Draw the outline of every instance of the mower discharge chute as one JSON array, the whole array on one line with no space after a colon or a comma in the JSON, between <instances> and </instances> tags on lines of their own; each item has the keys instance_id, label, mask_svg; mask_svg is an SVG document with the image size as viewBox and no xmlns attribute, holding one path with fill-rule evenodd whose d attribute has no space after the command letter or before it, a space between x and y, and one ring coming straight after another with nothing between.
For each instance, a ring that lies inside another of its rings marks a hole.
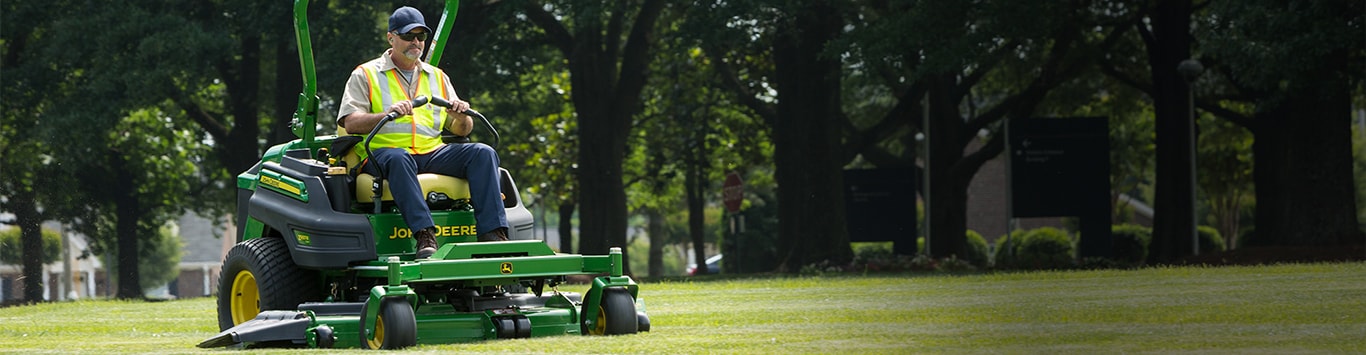
<instances>
[{"instance_id":1,"label":"mower discharge chute","mask_svg":"<svg viewBox=\"0 0 1366 355\"><path fill-rule=\"evenodd\" d=\"M500 168L500 184L509 223L509 241L478 243L467 181L453 177L421 173L418 178L437 226L438 251L428 259L416 259L413 235L392 203L382 178L359 173L356 149L368 149L369 136L314 136L319 102L306 14L307 0L295 0L294 18L305 85L291 128L299 139L270 148L257 165L238 176L237 244L225 255L218 290L219 334L197 345L206 348L240 344L256 346L356 347L392 350L413 345L572 334L599 335L628 334L650 330L636 283L623 273L621 249L613 247L608 255L594 256L557 253L532 235L532 220L508 171ZM427 63L437 63L453 23L459 0L448 0ZM597 275L585 295L558 291L569 275ZM419 97L413 107L429 104L450 107L444 99ZM482 121L486 129L497 139L493 125L477 111L464 112ZM448 144L469 144L465 137L449 137Z\"/></svg>"}]
</instances>

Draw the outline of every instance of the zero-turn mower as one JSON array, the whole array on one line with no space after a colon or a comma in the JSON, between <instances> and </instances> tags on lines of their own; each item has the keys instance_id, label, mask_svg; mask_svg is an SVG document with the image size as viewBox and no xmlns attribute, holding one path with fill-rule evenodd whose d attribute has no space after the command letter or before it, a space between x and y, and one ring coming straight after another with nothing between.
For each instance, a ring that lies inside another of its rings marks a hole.
<instances>
[{"instance_id":1,"label":"zero-turn mower","mask_svg":"<svg viewBox=\"0 0 1366 355\"><path fill-rule=\"evenodd\" d=\"M621 249L613 248L607 256L560 254L532 235L532 220L508 171L500 168L500 184L509 223L509 241L478 242L467 181L453 177L420 173L419 180L437 228L438 251L430 258L416 259L414 236L393 204L382 178L358 173L355 149L368 149L369 136L314 136L319 104L306 11L308 0L295 0L293 15L305 85L291 127L298 139L269 148L257 165L237 176L237 244L225 255L219 283L217 309L221 333L197 345L206 348L234 345L259 346L356 347L375 349L395 349L415 345L573 334L594 335L628 334L650 330L636 283L623 273ZM438 63L458 8L458 0L447 0L427 63ZM592 275L592 282L584 295L558 290L570 275ZM465 112L481 121L496 143L497 133L490 121L476 111ZM413 107L429 104L449 107L449 101L419 97ZM470 144L467 137L449 137L449 144Z\"/></svg>"}]
</instances>

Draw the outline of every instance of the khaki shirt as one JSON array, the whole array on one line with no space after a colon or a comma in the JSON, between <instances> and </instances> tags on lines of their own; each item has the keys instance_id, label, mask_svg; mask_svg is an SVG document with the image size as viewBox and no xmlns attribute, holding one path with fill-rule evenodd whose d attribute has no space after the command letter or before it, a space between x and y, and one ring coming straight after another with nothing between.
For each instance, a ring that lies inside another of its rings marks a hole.
<instances>
[{"instance_id":1,"label":"khaki shirt","mask_svg":"<svg viewBox=\"0 0 1366 355\"><path fill-rule=\"evenodd\" d=\"M364 71L359 66L350 73L341 101L336 122L339 132L344 130L343 119L353 113L371 113L381 111L385 108L372 109L369 98L370 90ZM378 67L379 72L398 69L390 59L392 49L388 49L377 58L361 65ZM454 99L460 99L450 82L449 76L442 74L447 97ZM417 69L425 72L429 75L435 75L442 70L419 61ZM400 82L400 85L410 97L415 97L415 84L408 82ZM448 131L452 120L448 119L445 127ZM401 72L397 77L404 78ZM415 71L414 82L417 76ZM352 134L358 134L355 132L348 132Z\"/></svg>"}]
</instances>

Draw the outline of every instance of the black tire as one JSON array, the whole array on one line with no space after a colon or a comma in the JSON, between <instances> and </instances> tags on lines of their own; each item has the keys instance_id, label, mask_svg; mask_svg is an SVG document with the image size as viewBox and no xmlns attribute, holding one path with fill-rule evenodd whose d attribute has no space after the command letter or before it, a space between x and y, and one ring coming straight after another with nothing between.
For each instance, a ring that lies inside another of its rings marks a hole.
<instances>
[{"instance_id":1,"label":"black tire","mask_svg":"<svg viewBox=\"0 0 1366 355\"><path fill-rule=\"evenodd\" d=\"M376 335L374 340L369 339L363 330L358 332L361 348L374 350L383 349L387 350L400 349L416 345L416 322L414 310L403 298L386 298L381 301L376 321ZM370 303L366 302L361 311L361 328L368 322L365 318Z\"/></svg>"},{"instance_id":2,"label":"black tire","mask_svg":"<svg viewBox=\"0 0 1366 355\"><path fill-rule=\"evenodd\" d=\"M232 248L225 257L220 275L217 301L220 330L225 330L254 318L261 310L294 310L302 303L321 299L321 292L317 272L299 268L293 263L286 242L278 238L258 238L239 243Z\"/></svg>"},{"instance_id":3,"label":"black tire","mask_svg":"<svg viewBox=\"0 0 1366 355\"><path fill-rule=\"evenodd\" d=\"M649 316L642 312L637 312L637 316L638 330L640 332L650 332L650 321L648 317Z\"/></svg>"},{"instance_id":4,"label":"black tire","mask_svg":"<svg viewBox=\"0 0 1366 355\"><path fill-rule=\"evenodd\" d=\"M584 335L611 335L634 334L638 332L639 326L634 300L628 290L623 287L611 287L603 290L603 294L598 308L597 325L593 328L588 328L586 316L581 326ZM591 299L596 292L591 289L585 299ZM586 315L586 310L581 312Z\"/></svg>"},{"instance_id":5,"label":"black tire","mask_svg":"<svg viewBox=\"0 0 1366 355\"><path fill-rule=\"evenodd\" d=\"M314 333L316 342L318 348L329 349L335 347L335 334L332 328L326 325L320 325L314 329Z\"/></svg>"}]
</instances>

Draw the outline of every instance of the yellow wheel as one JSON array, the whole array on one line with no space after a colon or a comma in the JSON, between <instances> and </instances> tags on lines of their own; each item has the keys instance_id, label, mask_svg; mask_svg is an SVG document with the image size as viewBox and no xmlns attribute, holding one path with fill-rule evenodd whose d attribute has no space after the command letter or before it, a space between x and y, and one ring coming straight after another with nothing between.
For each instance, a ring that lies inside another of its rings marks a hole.
<instances>
[{"instance_id":1,"label":"yellow wheel","mask_svg":"<svg viewBox=\"0 0 1366 355\"><path fill-rule=\"evenodd\" d=\"M610 335L633 334L638 332L639 326L634 300L628 290L622 287L611 287L605 289L600 300L594 325L590 328L584 323L583 331L584 335ZM590 299L595 296L596 291L590 290L585 299Z\"/></svg>"},{"instance_id":2,"label":"yellow wheel","mask_svg":"<svg viewBox=\"0 0 1366 355\"><path fill-rule=\"evenodd\" d=\"M405 300L401 298L386 298L381 300L375 323L374 339L370 339L363 330L367 322L365 318L368 313L369 303L362 307L360 324L363 331L358 331L360 343L367 349L400 349L416 345L416 323L415 316L412 306Z\"/></svg>"},{"instance_id":3,"label":"yellow wheel","mask_svg":"<svg viewBox=\"0 0 1366 355\"><path fill-rule=\"evenodd\" d=\"M219 318L220 331L254 319L260 312L270 310L295 310L301 303L321 300L323 295L317 272L299 268L293 262L286 242L279 238L266 237L248 240L237 244L225 256L219 280L217 305Z\"/></svg>"},{"instance_id":4,"label":"yellow wheel","mask_svg":"<svg viewBox=\"0 0 1366 355\"><path fill-rule=\"evenodd\" d=\"M374 340L366 339L367 349L381 349L384 344L385 336L385 329L384 318L382 314L379 314L376 319L375 338Z\"/></svg>"},{"instance_id":5,"label":"yellow wheel","mask_svg":"<svg viewBox=\"0 0 1366 355\"><path fill-rule=\"evenodd\" d=\"M260 311L259 303L260 297L255 276L248 270L240 270L233 279L231 289L231 293L227 295L230 310L230 314L234 325L243 323L254 318Z\"/></svg>"}]
</instances>

